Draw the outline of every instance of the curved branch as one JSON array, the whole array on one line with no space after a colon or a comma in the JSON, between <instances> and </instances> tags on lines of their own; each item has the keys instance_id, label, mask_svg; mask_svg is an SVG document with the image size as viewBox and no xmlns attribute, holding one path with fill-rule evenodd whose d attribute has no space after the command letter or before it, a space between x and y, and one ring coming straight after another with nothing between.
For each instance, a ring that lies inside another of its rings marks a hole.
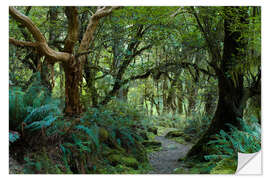
<instances>
[{"instance_id":1,"label":"curved branch","mask_svg":"<svg viewBox=\"0 0 270 180\"><path fill-rule=\"evenodd\" d=\"M79 49L79 53L87 51L90 43L93 39L95 30L96 30L99 20L104 17L107 16L112 13L113 10L120 8L121 7L112 7L108 9L108 7L98 7L97 11L91 17L89 23L85 32L82 39Z\"/></svg>"},{"instance_id":2,"label":"curved branch","mask_svg":"<svg viewBox=\"0 0 270 180\"><path fill-rule=\"evenodd\" d=\"M9 43L10 43L16 46L25 47L37 47L38 45L38 43L34 42L25 41L17 40L13 38L9 38Z\"/></svg>"},{"instance_id":3,"label":"curved branch","mask_svg":"<svg viewBox=\"0 0 270 180\"><path fill-rule=\"evenodd\" d=\"M23 24L23 25L27 27L27 28L31 33L35 39L37 41L41 43L47 42L45 38L40 31L29 18L21 13L13 7L9 7L9 11L11 16L17 21Z\"/></svg>"},{"instance_id":4,"label":"curved branch","mask_svg":"<svg viewBox=\"0 0 270 180\"><path fill-rule=\"evenodd\" d=\"M38 41L35 43L39 44L37 46L42 53L50 59L54 61L69 61L70 57L71 59L71 54L63 52L58 52L50 48L47 43L45 38L41 32L40 31L29 18L21 13L13 7L9 7L9 11L11 16L17 21L23 24L30 32L33 36L36 41Z\"/></svg>"}]
</instances>

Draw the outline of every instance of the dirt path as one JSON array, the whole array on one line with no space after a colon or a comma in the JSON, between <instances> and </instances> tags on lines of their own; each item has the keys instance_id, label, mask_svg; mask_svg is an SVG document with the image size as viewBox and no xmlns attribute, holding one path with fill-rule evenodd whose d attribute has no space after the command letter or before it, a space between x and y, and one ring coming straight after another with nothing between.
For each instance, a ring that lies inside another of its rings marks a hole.
<instances>
[{"instance_id":1,"label":"dirt path","mask_svg":"<svg viewBox=\"0 0 270 180\"><path fill-rule=\"evenodd\" d=\"M162 150L160 151L154 152L149 154L149 161L153 168L153 171L149 172L149 174L171 174L175 168L177 168L182 164L177 161L177 160L184 157L190 148L191 148L192 144L184 145L185 144L180 144L176 142L166 138L163 136L159 136L155 137L155 141L160 141L162 144Z\"/></svg>"}]
</instances>

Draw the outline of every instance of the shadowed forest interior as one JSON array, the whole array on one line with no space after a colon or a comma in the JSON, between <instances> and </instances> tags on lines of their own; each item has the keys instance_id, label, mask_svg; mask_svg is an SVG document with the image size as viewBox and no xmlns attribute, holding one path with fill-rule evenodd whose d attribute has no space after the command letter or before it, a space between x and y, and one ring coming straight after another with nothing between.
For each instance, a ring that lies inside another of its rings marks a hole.
<instances>
[{"instance_id":1,"label":"shadowed forest interior","mask_svg":"<svg viewBox=\"0 0 270 180\"><path fill-rule=\"evenodd\" d=\"M237 152L252 153L261 150L261 7L187 7L122 7L118 6L66 7L57 6L53 7L19 6L9 8L9 173L14 174L234 174L237 168Z\"/></svg>"}]
</instances>

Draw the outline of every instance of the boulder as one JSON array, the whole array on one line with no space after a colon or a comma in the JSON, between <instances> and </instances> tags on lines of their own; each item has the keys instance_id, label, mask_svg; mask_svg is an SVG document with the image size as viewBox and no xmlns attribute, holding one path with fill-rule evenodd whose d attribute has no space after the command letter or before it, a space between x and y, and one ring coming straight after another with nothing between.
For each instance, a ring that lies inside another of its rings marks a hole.
<instances>
[{"instance_id":1,"label":"boulder","mask_svg":"<svg viewBox=\"0 0 270 180\"><path fill-rule=\"evenodd\" d=\"M185 137L185 134L183 132L176 130L168 132L165 136L167 138L180 137L182 136Z\"/></svg>"}]
</instances>

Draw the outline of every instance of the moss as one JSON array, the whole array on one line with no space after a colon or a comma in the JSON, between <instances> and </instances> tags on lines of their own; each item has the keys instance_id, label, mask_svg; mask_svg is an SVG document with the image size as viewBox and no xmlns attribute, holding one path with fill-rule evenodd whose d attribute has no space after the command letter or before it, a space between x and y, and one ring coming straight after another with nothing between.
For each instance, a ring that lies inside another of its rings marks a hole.
<instances>
[{"instance_id":1,"label":"moss","mask_svg":"<svg viewBox=\"0 0 270 180\"><path fill-rule=\"evenodd\" d=\"M128 167L131 167L135 169L138 169L139 164L137 160L135 159L136 158L123 156L119 154L113 154L109 156L108 159L110 163L114 166L120 165L118 164L124 165Z\"/></svg>"},{"instance_id":2,"label":"moss","mask_svg":"<svg viewBox=\"0 0 270 180\"><path fill-rule=\"evenodd\" d=\"M181 144L187 144L187 142L192 142L193 140L193 138L189 135L188 135L183 132L178 130L173 130L175 131L171 131L167 133L165 137L168 138L169 138Z\"/></svg>"},{"instance_id":3,"label":"moss","mask_svg":"<svg viewBox=\"0 0 270 180\"><path fill-rule=\"evenodd\" d=\"M141 143L146 147L158 147L156 148L161 147L162 143L157 141L145 141Z\"/></svg>"},{"instance_id":4,"label":"moss","mask_svg":"<svg viewBox=\"0 0 270 180\"><path fill-rule=\"evenodd\" d=\"M158 128L156 127L148 127L147 131L150 132L154 133L156 136L158 133Z\"/></svg>"},{"instance_id":5,"label":"moss","mask_svg":"<svg viewBox=\"0 0 270 180\"><path fill-rule=\"evenodd\" d=\"M168 132L165 136L166 138L170 138L184 136L186 135L182 132L178 130L176 130Z\"/></svg>"},{"instance_id":6,"label":"moss","mask_svg":"<svg viewBox=\"0 0 270 180\"><path fill-rule=\"evenodd\" d=\"M174 169L173 174L189 174L189 171L186 169L182 167Z\"/></svg>"},{"instance_id":7,"label":"moss","mask_svg":"<svg viewBox=\"0 0 270 180\"><path fill-rule=\"evenodd\" d=\"M180 144L187 144L187 143L184 139L183 137L173 137L175 138L170 138L170 139L175 141L179 143Z\"/></svg>"},{"instance_id":8,"label":"moss","mask_svg":"<svg viewBox=\"0 0 270 180\"><path fill-rule=\"evenodd\" d=\"M136 170L133 169L124 165L118 164L120 165L118 165L115 167L117 171L117 173L124 174L136 174Z\"/></svg>"},{"instance_id":9,"label":"moss","mask_svg":"<svg viewBox=\"0 0 270 180\"><path fill-rule=\"evenodd\" d=\"M140 162L142 163L144 162L148 162L148 160L147 153L145 148L142 144L137 141L135 141L135 148L132 149L132 153L135 158Z\"/></svg>"},{"instance_id":10,"label":"moss","mask_svg":"<svg viewBox=\"0 0 270 180\"><path fill-rule=\"evenodd\" d=\"M234 174L237 168L237 161L233 159L227 158L225 159L224 159L218 162L216 166L210 171L210 174Z\"/></svg>"},{"instance_id":11,"label":"moss","mask_svg":"<svg viewBox=\"0 0 270 180\"><path fill-rule=\"evenodd\" d=\"M104 142L108 140L109 134L107 130L105 128L101 127L99 129L99 140L100 142Z\"/></svg>"}]
</instances>

